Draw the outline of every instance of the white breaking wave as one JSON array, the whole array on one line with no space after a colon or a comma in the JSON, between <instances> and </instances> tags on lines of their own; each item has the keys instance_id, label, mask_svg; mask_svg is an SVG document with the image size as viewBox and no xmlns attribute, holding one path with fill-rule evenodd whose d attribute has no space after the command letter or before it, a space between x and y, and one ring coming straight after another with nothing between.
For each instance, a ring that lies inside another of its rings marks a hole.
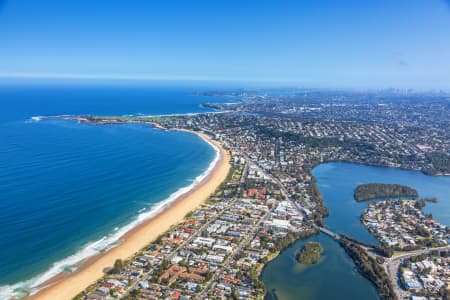
<instances>
[{"instance_id":1,"label":"white breaking wave","mask_svg":"<svg viewBox=\"0 0 450 300\"><path fill-rule=\"evenodd\" d=\"M120 244L120 238L128 232L140 224L156 215L172 204L177 198L193 189L204 179L210 174L220 159L220 151L215 145L200 135L203 140L213 148L216 154L213 160L205 171L194 179L190 185L183 187L174 192L167 198L160 202L153 205L149 211L145 212L145 209L140 209L137 217L130 223L120 228L114 228L113 233L103 237L99 240L86 244L83 248L74 254L62 260L56 262L46 271L28 280L20 282L15 284L0 286L0 300L5 300L14 297L22 298L30 294L35 294L44 287L43 284L55 276L65 271L72 272L76 270L79 263L95 255L109 250Z\"/></svg>"},{"instance_id":2,"label":"white breaking wave","mask_svg":"<svg viewBox=\"0 0 450 300\"><path fill-rule=\"evenodd\" d=\"M40 116L35 116L33 117L32 117L24 121L24 123L33 123L38 122L42 120L42 117Z\"/></svg>"}]
</instances>

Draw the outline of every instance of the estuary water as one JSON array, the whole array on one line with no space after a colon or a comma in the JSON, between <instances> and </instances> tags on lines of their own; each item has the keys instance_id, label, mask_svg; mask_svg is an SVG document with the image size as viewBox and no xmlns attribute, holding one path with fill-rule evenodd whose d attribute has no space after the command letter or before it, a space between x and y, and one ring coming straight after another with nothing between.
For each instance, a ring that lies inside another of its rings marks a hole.
<instances>
[{"instance_id":1,"label":"estuary water","mask_svg":"<svg viewBox=\"0 0 450 300\"><path fill-rule=\"evenodd\" d=\"M379 299L374 286L357 272L352 261L340 246L332 239L322 234L304 241L299 241L266 266L262 274L262 279L273 298L277 297L281 300L302 299L320 300L325 299ZM348 163L326 163L318 166L312 170L324 199L325 205L329 208L330 214L325 220L325 225L334 232L346 234L368 243L377 243L375 239L360 222L360 216L368 202L357 203L353 197L354 190L359 184L372 182L387 183L396 183L410 186L418 190L420 197L438 197L439 203L427 203L424 211L432 213L434 218L446 225L450 225L450 177L433 177L425 175L421 172L396 169L375 167ZM295 253L305 242L310 240L320 241L324 248L324 256L319 264L311 266L301 266L295 260Z\"/></svg>"},{"instance_id":2,"label":"estuary water","mask_svg":"<svg viewBox=\"0 0 450 300\"><path fill-rule=\"evenodd\" d=\"M48 121L34 122L29 119L37 115L84 114L118 115L131 114L169 114L202 112L206 111L200 104L211 99L192 95L199 89L192 87L162 86L60 85L28 85L15 84L0 86L0 103L2 107L0 120L0 299L6 299L13 295L21 296L31 291L33 287L63 270L72 271L79 261L111 247L122 234L150 215L154 209L173 198L179 190L195 183L206 170L216 155L213 148L196 135L183 132L161 131L150 126L136 125L106 125L102 126L86 125L65 121Z\"/></svg>"}]
</instances>

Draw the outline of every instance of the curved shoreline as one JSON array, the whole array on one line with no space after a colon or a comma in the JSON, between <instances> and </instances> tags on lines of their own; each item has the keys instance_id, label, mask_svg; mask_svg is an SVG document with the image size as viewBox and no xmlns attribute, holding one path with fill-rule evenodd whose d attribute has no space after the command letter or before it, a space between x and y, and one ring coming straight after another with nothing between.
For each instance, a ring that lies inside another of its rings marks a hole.
<instances>
[{"instance_id":1,"label":"curved shoreline","mask_svg":"<svg viewBox=\"0 0 450 300\"><path fill-rule=\"evenodd\" d=\"M175 200L164 204L159 210L154 211L154 215L127 232L120 239L121 243L105 252L89 258L73 273L69 274L59 274L45 283L50 285L44 288L28 298L33 299L71 299L86 288L104 275L104 269L113 265L116 259L127 259L145 247L172 226L183 220L186 214L195 209L205 201L227 177L230 168L228 152L224 149L219 142L213 140L205 134L186 130L182 130L198 135L206 142L212 146L217 152L217 156L212 163L210 172L193 187L180 195Z\"/></svg>"}]
</instances>

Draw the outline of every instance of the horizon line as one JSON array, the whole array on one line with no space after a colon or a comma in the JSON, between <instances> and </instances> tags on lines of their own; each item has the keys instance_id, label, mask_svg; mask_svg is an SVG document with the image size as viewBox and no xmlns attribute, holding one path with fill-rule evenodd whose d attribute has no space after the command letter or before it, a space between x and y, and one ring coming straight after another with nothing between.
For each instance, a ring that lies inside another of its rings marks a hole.
<instances>
[{"instance_id":1,"label":"horizon line","mask_svg":"<svg viewBox=\"0 0 450 300\"><path fill-rule=\"evenodd\" d=\"M226 78L202 77L164 76L134 75L123 75L115 74L111 75L101 74L62 73L35 73L13 72L0 72L0 80L28 79L45 80L53 79L54 80L99 80L122 81L144 82L147 81L159 81L214 82L220 83L221 82L236 83L263 84L283 86L287 88L311 88L361 90L377 90L394 89L403 90L426 91L442 91L450 93L450 88L434 87L425 88L400 86L391 85L387 86L361 86L341 85L331 84L327 86L323 84L314 84L299 80L278 80L258 79L238 78L234 79Z\"/></svg>"},{"instance_id":2,"label":"horizon line","mask_svg":"<svg viewBox=\"0 0 450 300\"><path fill-rule=\"evenodd\" d=\"M34 73L12 72L0 72L0 79L82 79L105 80L117 80L140 81L159 81L157 80L166 81L214 81L219 82L223 81L246 82L258 82L289 83L293 84L297 82L296 80L274 80L258 79L238 78L234 79L226 78L202 77L170 76L161 76L139 75L126 75L114 74L110 75L104 74L93 74L71 73Z\"/></svg>"}]
</instances>

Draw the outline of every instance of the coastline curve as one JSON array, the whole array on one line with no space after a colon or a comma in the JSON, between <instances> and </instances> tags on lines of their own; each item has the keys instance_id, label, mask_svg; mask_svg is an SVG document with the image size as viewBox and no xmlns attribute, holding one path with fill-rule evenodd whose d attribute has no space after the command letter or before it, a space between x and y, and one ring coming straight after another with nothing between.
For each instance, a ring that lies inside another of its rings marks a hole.
<instances>
[{"instance_id":1,"label":"coastline curve","mask_svg":"<svg viewBox=\"0 0 450 300\"><path fill-rule=\"evenodd\" d=\"M217 141L212 140L209 136L195 131L181 130L198 136L205 142L212 147L216 154L206 170L199 175L188 185L180 188L172 193L168 197L152 206L147 210L140 210L138 216L129 223L120 228L115 228L114 232L95 241L88 243L75 253L55 263L46 271L30 279L10 285L0 286L0 298L5 299L15 296L24 297L28 296L32 299L64 299L72 298L100 277L104 275L103 270L111 266L116 258L128 258L144 247L171 226L181 221L186 214L200 205L215 189L225 179L229 169L228 154ZM139 238L143 232L147 233L143 238ZM167 217L171 221L163 220L163 216ZM203 199L202 201L196 200L192 198ZM114 256L114 260L110 263L112 256ZM205 193L206 186L209 193Z\"/></svg>"}]
</instances>

